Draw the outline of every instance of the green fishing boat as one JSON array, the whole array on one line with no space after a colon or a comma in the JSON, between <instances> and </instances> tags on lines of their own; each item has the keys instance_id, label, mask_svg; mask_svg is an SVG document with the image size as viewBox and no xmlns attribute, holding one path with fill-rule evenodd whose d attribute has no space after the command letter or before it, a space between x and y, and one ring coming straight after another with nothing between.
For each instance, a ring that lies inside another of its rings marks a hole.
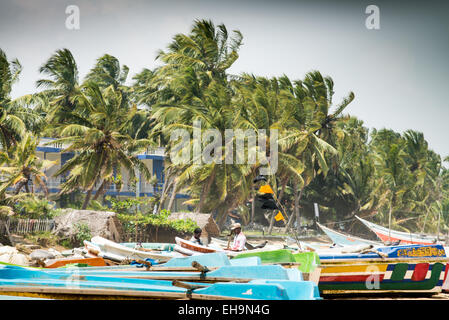
<instances>
[{"instance_id":1,"label":"green fishing boat","mask_svg":"<svg viewBox=\"0 0 449 320\"><path fill-rule=\"evenodd\" d=\"M259 257L262 264L280 264L286 266L297 267L303 274L305 279L309 279L311 281L318 282L320 271L320 259L317 253L313 252L297 252L295 253L287 249L280 249L278 250L243 252L233 257L233 259L239 259L253 257Z\"/></svg>"}]
</instances>

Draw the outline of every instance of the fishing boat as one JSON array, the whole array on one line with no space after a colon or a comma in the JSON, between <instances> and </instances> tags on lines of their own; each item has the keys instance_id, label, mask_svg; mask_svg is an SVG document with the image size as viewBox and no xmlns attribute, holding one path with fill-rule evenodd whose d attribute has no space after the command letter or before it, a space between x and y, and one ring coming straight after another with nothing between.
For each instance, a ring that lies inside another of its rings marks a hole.
<instances>
[{"instance_id":1,"label":"fishing boat","mask_svg":"<svg viewBox=\"0 0 449 320\"><path fill-rule=\"evenodd\" d=\"M301 300L320 299L318 287L311 282L307 281L259 279L244 283L224 282L208 284L204 283L142 279L115 277L104 277L92 275L79 276L72 274L63 275L59 273L2 265L0 269L0 294L14 296L28 294L43 297L49 296L75 300L79 296L100 296L109 298L130 297L139 297L155 299L242 299L283 300Z\"/></svg>"},{"instance_id":2,"label":"fishing boat","mask_svg":"<svg viewBox=\"0 0 449 320\"><path fill-rule=\"evenodd\" d=\"M393 243L398 242L401 244L416 244L431 245L437 243L437 238L432 236L427 235L423 235L392 230L373 223L363 219L357 216L354 216L371 230L384 242L389 242Z\"/></svg>"},{"instance_id":3,"label":"fishing boat","mask_svg":"<svg viewBox=\"0 0 449 320\"><path fill-rule=\"evenodd\" d=\"M253 245L251 244L247 241L245 246L245 250L252 250L262 248L267 250L271 250L282 249L283 246L278 245L274 245L266 244L269 242L265 240L265 242L257 245ZM209 247L223 248L227 248L229 246L230 242L229 240L227 241L217 238L211 237L211 241L209 245Z\"/></svg>"},{"instance_id":4,"label":"fishing boat","mask_svg":"<svg viewBox=\"0 0 449 320\"><path fill-rule=\"evenodd\" d=\"M175 250L186 255L194 255L200 253L225 252L228 256L233 257L239 255L241 251L237 251L227 250L222 248L223 243L217 242L216 239L208 246L200 245L190 241L176 237L175 239L176 243ZM264 243L263 248L259 248L248 250L243 250L242 252L252 252L254 253L267 251L271 251L275 248L279 250L282 246L277 245L273 246L268 245L267 247Z\"/></svg>"},{"instance_id":5,"label":"fishing boat","mask_svg":"<svg viewBox=\"0 0 449 320\"><path fill-rule=\"evenodd\" d=\"M204 282L237 282L242 283L257 279L303 281L302 273L297 269L285 268L279 265L253 265L249 266L233 265L229 265L213 268L194 262L192 265L195 271L168 271L164 268L154 268L148 271L141 269L138 271L118 271L90 270L90 268L67 268L55 269L46 272L53 275L59 275L62 277L70 275L74 278L81 278L86 276L107 277L117 277L129 279L173 280Z\"/></svg>"},{"instance_id":6,"label":"fishing boat","mask_svg":"<svg viewBox=\"0 0 449 320\"><path fill-rule=\"evenodd\" d=\"M224 250L217 247L209 247L202 245L197 244L191 241L186 240L178 237L175 237L175 241L177 245L185 249L195 252L206 253L210 253L224 251Z\"/></svg>"},{"instance_id":7,"label":"fishing boat","mask_svg":"<svg viewBox=\"0 0 449 320\"><path fill-rule=\"evenodd\" d=\"M141 259L143 260L147 258L160 261L168 261L177 254L176 252L164 251L157 252L149 251L144 251L133 249L101 237L99 236L94 236L90 242L86 241L84 243L88 248L91 252L98 251L98 256L112 260L120 262L124 260Z\"/></svg>"},{"instance_id":8,"label":"fishing boat","mask_svg":"<svg viewBox=\"0 0 449 320\"><path fill-rule=\"evenodd\" d=\"M57 268L65 266L69 264L77 264L79 263L84 264L90 266L105 266L107 265L104 259L100 257L91 258L77 257L72 257L68 258L50 259L45 261L44 266L46 268Z\"/></svg>"},{"instance_id":9,"label":"fishing boat","mask_svg":"<svg viewBox=\"0 0 449 320\"><path fill-rule=\"evenodd\" d=\"M321 224L317 223L317 224L322 231L332 240L332 242L338 245L344 246L361 245L366 244L370 245L379 246L383 244L380 242L373 241L364 239L341 232L337 231L336 231Z\"/></svg>"},{"instance_id":10,"label":"fishing boat","mask_svg":"<svg viewBox=\"0 0 449 320\"><path fill-rule=\"evenodd\" d=\"M145 249L156 251L174 251L174 248L175 244L169 243L146 243L132 242L129 242L125 243L120 243L120 245L138 250L142 250L145 251Z\"/></svg>"},{"instance_id":11,"label":"fishing boat","mask_svg":"<svg viewBox=\"0 0 449 320\"><path fill-rule=\"evenodd\" d=\"M440 245L413 245L370 247L350 253L348 249L329 249L325 251L318 252L321 264L321 272L319 282L320 293L327 294L354 293L417 292L428 293L441 292L443 282L446 276L446 271L449 260L446 256L444 247Z\"/></svg>"},{"instance_id":12,"label":"fishing boat","mask_svg":"<svg viewBox=\"0 0 449 320\"><path fill-rule=\"evenodd\" d=\"M253 250L240 253L231 260L248 259L252 257L256 257L260 259L262 264L269 264L267 265L278 264L287 267L298 269L302 274L304 279L318 284L321 270L319 257L317 253L311 251L301 252L293 252L288 249L277 249L279 250L259 251Z\"/></svg>"},{"instance_id":13,"label":"fishing boat","mask_svg":"<svg viewBox=\"0 0 449 320\"><path fill-rule=\"evenodd\" d=\"M174 258L167 262L159 265L154 266L154 269L161 268L175 267L182 268L187 268L191 267L192 263L195 262L208 267L217 267L233 265L245 266L260 265L262 264L260 257L245 257L241 259L231 259L223 252L217 252L215 253L210 253L180 258Z\"/></svg>"},{"instance_id":14,"label":"fishing boat","mask_svg":"<svg viewBox=\"0 0 449 320\"><path fill-rule=\"evenodd\" d=\"M194 256L203 254L202 252L194 251L183 247L177 244L175 244L174 249L174 251L179 253L185 256Z\"/></svg>"}]
</instances>

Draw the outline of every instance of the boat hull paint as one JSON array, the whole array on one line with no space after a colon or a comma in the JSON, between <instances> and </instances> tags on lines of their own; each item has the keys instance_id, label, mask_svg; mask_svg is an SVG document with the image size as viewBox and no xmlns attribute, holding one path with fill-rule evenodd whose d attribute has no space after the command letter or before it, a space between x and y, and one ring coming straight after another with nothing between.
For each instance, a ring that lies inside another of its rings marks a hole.
<instances>
[{"instance_id":1,"label":"boat hull paint","mask_svg":"<svg viewBox=\"0 0 449 320\"><path fill-rule=\"evenodd\" d=\"M102 253L104 253L104 257L106 257L110 254L111 258L113 256L123 260L126 259L141 259L143 260L147 258L160 261L166 261L170 260L173 256L166 254L160 254L153 252L149 252L132 249L109 240L98 236L96 236L91 239L91 243L99 247Z\"/></svg>"},{"instance_id":2,"label":"boat hull paint","mask_svg":"<svg viewBox=\"0 0 449 320\"><path fill-rule=\"evenodd\" d=\"M377 235L382 242L395 242L400 241L400 244L415 244L430 245L435 244L436 238L429 236L422 236L417 234L402 232L397 231L388 229L368 221L356 216L357 220L358 219Z\"/></svg>"},{"instance_id":3,"label":"boat hull paint","mask_svg":"<svg viewBox=\"0 0 449 320\"><path fill-rule=\"evenodd\" d=\"M444 281L447 275L446 268L449 260L446 256L444 248L440 245L406 245L402 246L384 247L377 248L378 252L383 253L383 257L374 252L363 254L320 254L321 268L319 283L319 289L323 294L364 292L368 293L391 292L441 292Z\"/></svg>"},{"instance_id":4,"label":"boat hull paint","mask_svg":"<svg viewBox=\"0 0 449 320\"><path fill-rule=\"evenodd\" d=\"M81 276L75 277L69 274L63 275L45 271L29 269L11 266L3 266L0 270L0 292L11 293L62 294L69 295L91 295L130 296L160 299L183 299L187 298L194 299L252 299L273 300L308 299L320 299L316 294L317 287L312 284L303 284L305 281L281 281L261 279L257 281L251 281L247 283L223 283L201 284L202 287L191 290L173 285L172 281L156 280L130 279L118 277ZM302 295L293 293L292 289L295 285L302 290ZM198 285L196 282L191 285Z\"/></svg>"},{"instance_id":5,"label":"boat hull paint","mask_svg":"<svg viewBox=\"0 0 449 320\"><path fill-rule=\"evenodd\" d=\"M120 243L120 245L130 248L137 249L140 247L146 249L148 249L160 251L174 251L174 247L175 245L171 243L145 243L130 242L126 243Z\"/></svg>"},{"instance_id":6,"label":"boat hull paint","mask_svg":"<svg viewBox=\"0 0 449 320\"><path fill-rule=\"evenodd\" d=\"M348 261L347 264L332 265L332 264L323 263L319 282L319 289L323 294L334 293L361 291L372 293L386 291L441 292L445 274L446 267L446 263L437 262L433 263L424 262L410 263L402 261L386 264L381 262L362 265L355 265Z\"/></svg>"},{"instance_id":7,"label":"boat hull paint","mask_svg":"<svg viewBox=\"0 0 449 320\"><path fill-rule=\"evenodd\" d=\"M172 280L199 281L207 281L211 282L222 281L232 281L247 282L256 279L285 280L298 281L303 281L302 273L296 269L283 268L282 266L276 265L242 266L237 266L227 265L204 273L189 271L106 271L90 270L90 268L73 268L49 270L47 274L51 276L57 276L66 277L71 276L75 279L86 277L111 277L129 279L130 284L135 279Z\"/></svg>"},{"instance_id":8,"label":"boat hull paint","mask_svg":"<svg viewBox=\"0 0 449 320\"><path fill-rule=\"evenodd\" d=\"M382 243L374 241L367 240L352 236L333 230L318 223L317 224L323 231L332 241L332 242L342 246L363 245L368 244L377 246L382 245Z\"/></svg>"},{"instance_id":9,"label":"boat hull paint","mask_svg":"<svg viewBox=\"0 0 449 320\"><path fill-rule=\"evenodd\" d=\"M211 253L215 252L224 251L215 248L207 247L202 245L196 244L190 241L177 237L175 237L176 244L182 247L183 248L196 252L205 253Z\"/></svg>"},{"instance_id":10,"label":"boat hull paint","mask_svg":"<svg viewBox=\"0 0 449 320\"><path fill-rule=\"evenodd\" d=\"M74 264L78 263L85 264L89 266L93 266L97 267L102 266L106 266L105 260L102 258L98 257L96 258L69 258L53 259L46 262L45 267L46 268L56 268L63 267L69 264Z\"/></svg>"},{"instance_id":11,"label":"boat hull paint","mask_svg":"<svg viewBox=\"0 0 449 320\"><path fill-rule=\"evenodd\" d=\"M262 264L287 263L299 263L298 269L302 272L309 273L313 271L316 267L320 265L320 259L318 255L314 252L307 252L293 253L287 249L282 249L278 250L265 251L253 252L245 252L241 253L232 259L239 259L253 257L259 257Z\"/></svg>"}]
</instances>

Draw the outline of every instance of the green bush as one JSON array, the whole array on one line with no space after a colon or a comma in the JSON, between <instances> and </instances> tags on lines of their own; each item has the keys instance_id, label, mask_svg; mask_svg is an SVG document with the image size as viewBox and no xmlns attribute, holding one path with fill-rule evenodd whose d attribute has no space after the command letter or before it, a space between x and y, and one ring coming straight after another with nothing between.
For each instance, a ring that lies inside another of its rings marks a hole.
<instances>
[{"instance_id":1,"label":"green bush","mask_svg":"<svg viewBox=\"0 0 449 320\"><path fill-rule=\"evenodd\" d=\"M14 212L19 213L23 217L34 219L51 218L58 212L55 209L55 204L51 202L46 199L41 199L33 195L31 195L19 200L18 202L14 204Z\"/></svg>"},{"instance_id":2,"label":"green bush","mask_svg":"<svg viewBox=\"0 0 449 320\"><path fill-rule=\"evenodd\" d=\"M88 205L87 209L97 211L107 211L110 209L106 206L103 206L99 201L95 200L91 200Z\"/></svg>"},{"instance_id":3,"label":"green bush","mask_svg":"<svg viewBox=\"0 0 449 320\"><path fill-rule=\"evenodd\" d=\"M195 221L190 219L182 220L183 219L175 220L171 220L167 218L170 216L170 211L164 209L158 214L147 214L145 215L139 212L139 213L135 215L125 214L118 214L118 217L127 233L130 233L135 231L136 226L140 227L144 227L149 225L161 227L166 227L171 228L177 231L183 232L187 232L192 233L198 226Z\"/></svg>"},{"instance_id":4,"label":"green bush","mask_svg":"<svg viewBox=\"0 0 449 320\"><path fill-rule=\"evenodd\" d=\"M155 199L152 197L132 197L124 199L120 199L111 197L112 196L106 196L105 200L110 202L112 211L113 211L119 214L137 214L141 211L142 207L148 207L151 212L154 207Z\"/></svg>"},{"instance_id":5,"label":"green bush","mask_svg":"<svg viewBox=\"0 0 449 320\"><path fill-rule=\"evenodd\" d=\"M72 245L77 246L83 246L83 242L84 240L88 240L90 241L92 237L91 232L89 226L85 223L79 222L75 224L75 234L72 240Z\"/></svg>"}]
</instances>

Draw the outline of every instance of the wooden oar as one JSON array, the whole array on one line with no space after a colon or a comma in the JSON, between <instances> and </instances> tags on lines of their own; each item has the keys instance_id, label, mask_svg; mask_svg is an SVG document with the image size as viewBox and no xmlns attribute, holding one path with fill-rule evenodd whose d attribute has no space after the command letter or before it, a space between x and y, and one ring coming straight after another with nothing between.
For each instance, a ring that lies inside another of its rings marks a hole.
<instances>
[{"instance_id":1,"label":"wooden oar","mask_svg":"<svg viewBox=\"0 0 449 320\"><path fill-rule=\"evenodd\" d=\"M200 271L205 273L206 272L210 271L207 267L202 265L196 261L193 261L192 263L192 267Z\"/></svg>"},{"instance_id":2,"label":"wooden oar","mask_svg":"<svg viewBox=\"0 0 449 320\"><path fill-rule=\"evenodd\" d=\"M187 289L186 293L186 297L189 299L193 298L192 297L193 290L208 287L205 285L200 285L183 282L182 282L178 280L174 280L173 282L172 280L172 285L177 287L181 287Z\"/></svg>"},{"instance_id":3,"label":"wooden oar","mask_svg":"<svg viewBox=\"0 0 449 320\"><path fill-rule=\"evenodd\" d=\"M178 280L174 280L173 282L172 280L172 285L178 287L180 287L191 290L207 287L207 285L201 285L184 282L182 282Z\"/></svg>"},{"instance_id":4,"label":"wooden oar","mask_svg":"<svg viewBox=\"0 0 449 320\"><path fill-rule=\"evenodd\" d=\"M204 279L206 277L206 273L209 271L210 271L207 267L202 265L196 261L193 261L192 263L192 267L200 271L200 279Z\"/></svg>"}]
</instances>

